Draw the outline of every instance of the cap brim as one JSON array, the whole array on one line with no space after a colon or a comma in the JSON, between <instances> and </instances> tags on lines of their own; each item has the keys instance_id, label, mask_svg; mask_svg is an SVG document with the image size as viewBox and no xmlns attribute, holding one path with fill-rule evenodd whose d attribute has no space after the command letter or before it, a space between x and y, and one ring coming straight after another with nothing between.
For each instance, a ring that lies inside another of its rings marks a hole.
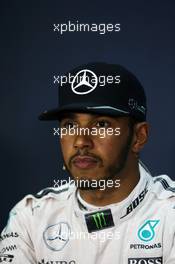
<instances>
[{"instance_id":1,"label":"cap brim","mask_svg":"<svg viewBox=\"0 0 175 264\"><path fill-rule=\"evenodd\" d=\"M128 116L130 113L124 110L119 109L121 108L116 108L108 106L95 106L83 105L77 104L79 105L73 104L75 105L71 104L73 105L69 105L59 108L52 109L47 111L47 110L40 114L39 116L39 120L45 121L54 120L60 120L63 114L69 112L75 113L73 112L85 113L100 114L112 116Z\"/></svg>"}]
</instances>

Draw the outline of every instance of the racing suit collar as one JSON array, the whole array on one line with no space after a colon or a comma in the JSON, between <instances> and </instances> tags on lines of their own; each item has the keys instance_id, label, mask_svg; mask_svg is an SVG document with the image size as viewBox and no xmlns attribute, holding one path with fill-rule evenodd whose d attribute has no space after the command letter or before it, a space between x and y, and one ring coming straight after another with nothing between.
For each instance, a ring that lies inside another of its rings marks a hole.
<instances>
[{"instance_id":1,"label":"racing suit collar","mask_svg":"<svg viewBox=\"0 0 175 264\"><path fill-rule=\"evenodd\" d=\"M79 217L86 227L85 216L88 213L96 213L101 211L110 209L111 210L114 223L115 226L119 224L121 222L126 220L136 213L138 209L142 206L147 198L151 185L151 184L153 180L151 175L146 170L141 163L139 165L140 177L139 181L128 197L127 197L122 201L118 203L111 204L101 207L96 206L89 204L82 199L78 193L78 190L75 191L73 197L73 206L76 217Z\"/></svg>"}]
</instances>

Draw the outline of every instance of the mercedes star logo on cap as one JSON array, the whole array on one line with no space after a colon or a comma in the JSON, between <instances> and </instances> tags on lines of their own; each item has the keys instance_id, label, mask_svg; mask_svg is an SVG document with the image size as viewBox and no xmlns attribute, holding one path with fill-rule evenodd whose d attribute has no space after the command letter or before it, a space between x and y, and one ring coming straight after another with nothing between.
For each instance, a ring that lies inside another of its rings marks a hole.
<instances>
[{"instance_id":1,"label":"mercedes star logo on cap","mask_svg":"<svg viewBox=\"0 0 175 264\"><path fill-rule=\"evenodd\" d=\"M93 71L86 69L80 71L75 75L71 84L72 91L77 94L82 95L87 94L91 92L96 88L98 81L96 74ZM77 88L84 85L87 87L87 90L83 92L77 91ZM93 80L95 82L92 84L89 82ZM88 76L87 74L88 72Z\"/></svg>"}]
</instances>

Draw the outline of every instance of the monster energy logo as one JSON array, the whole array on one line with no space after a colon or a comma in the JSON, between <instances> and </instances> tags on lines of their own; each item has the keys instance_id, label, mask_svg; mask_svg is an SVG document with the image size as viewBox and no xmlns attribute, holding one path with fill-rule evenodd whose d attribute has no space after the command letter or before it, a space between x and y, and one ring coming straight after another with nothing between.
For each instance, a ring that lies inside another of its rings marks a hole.
<instances>
[{"instance_id":1,"label":"monster energy logo","mask_svg":"<svg viewBox=\"0 0 175 264\"><path fill-rule=\"evenodd\" d=\"M104 213L102 212L98 213L100 212L96 213L95 215L92 215L93 218L97 228L99 229L102 228L107 225L106 222L104 215Z\"/></svg>"},{"instance_id":2,"label":"monster energy logo","mask_svg":"<svg viewBox=\"0 0 175 264\"><path fill-rule=\"evenodd\" d=\"M114 224L112 214L110 209L108 209L106 210L100 211L86 214L85 217L86 222L87 226L89 232L92 232L100 230L114 226Z\"/></svg>"}]
</instances>

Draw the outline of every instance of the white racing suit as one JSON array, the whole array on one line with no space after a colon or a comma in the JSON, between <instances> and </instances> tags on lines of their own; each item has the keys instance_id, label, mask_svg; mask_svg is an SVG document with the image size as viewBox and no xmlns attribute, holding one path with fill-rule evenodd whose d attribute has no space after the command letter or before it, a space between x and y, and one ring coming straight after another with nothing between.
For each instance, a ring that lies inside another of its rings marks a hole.
<instances>
[{"instance_id":1,"label":"white racing suit","mask_svg":"<svg viewBox=\"0 0 175 264\"><path fill-rule=\"evenodd\" d=\"M126 199L118 203L105 206L100 208L90 205L83 201L74 185L67 184L61 187L45 189L36 195L28 195L12 209L6 228L3 231L0 237L0 263L25 264L115 264L175 264L175 183L168 176L164 175L153 177L140 164L140 179L138 183Z\"/></svg>"}]
</instances>

